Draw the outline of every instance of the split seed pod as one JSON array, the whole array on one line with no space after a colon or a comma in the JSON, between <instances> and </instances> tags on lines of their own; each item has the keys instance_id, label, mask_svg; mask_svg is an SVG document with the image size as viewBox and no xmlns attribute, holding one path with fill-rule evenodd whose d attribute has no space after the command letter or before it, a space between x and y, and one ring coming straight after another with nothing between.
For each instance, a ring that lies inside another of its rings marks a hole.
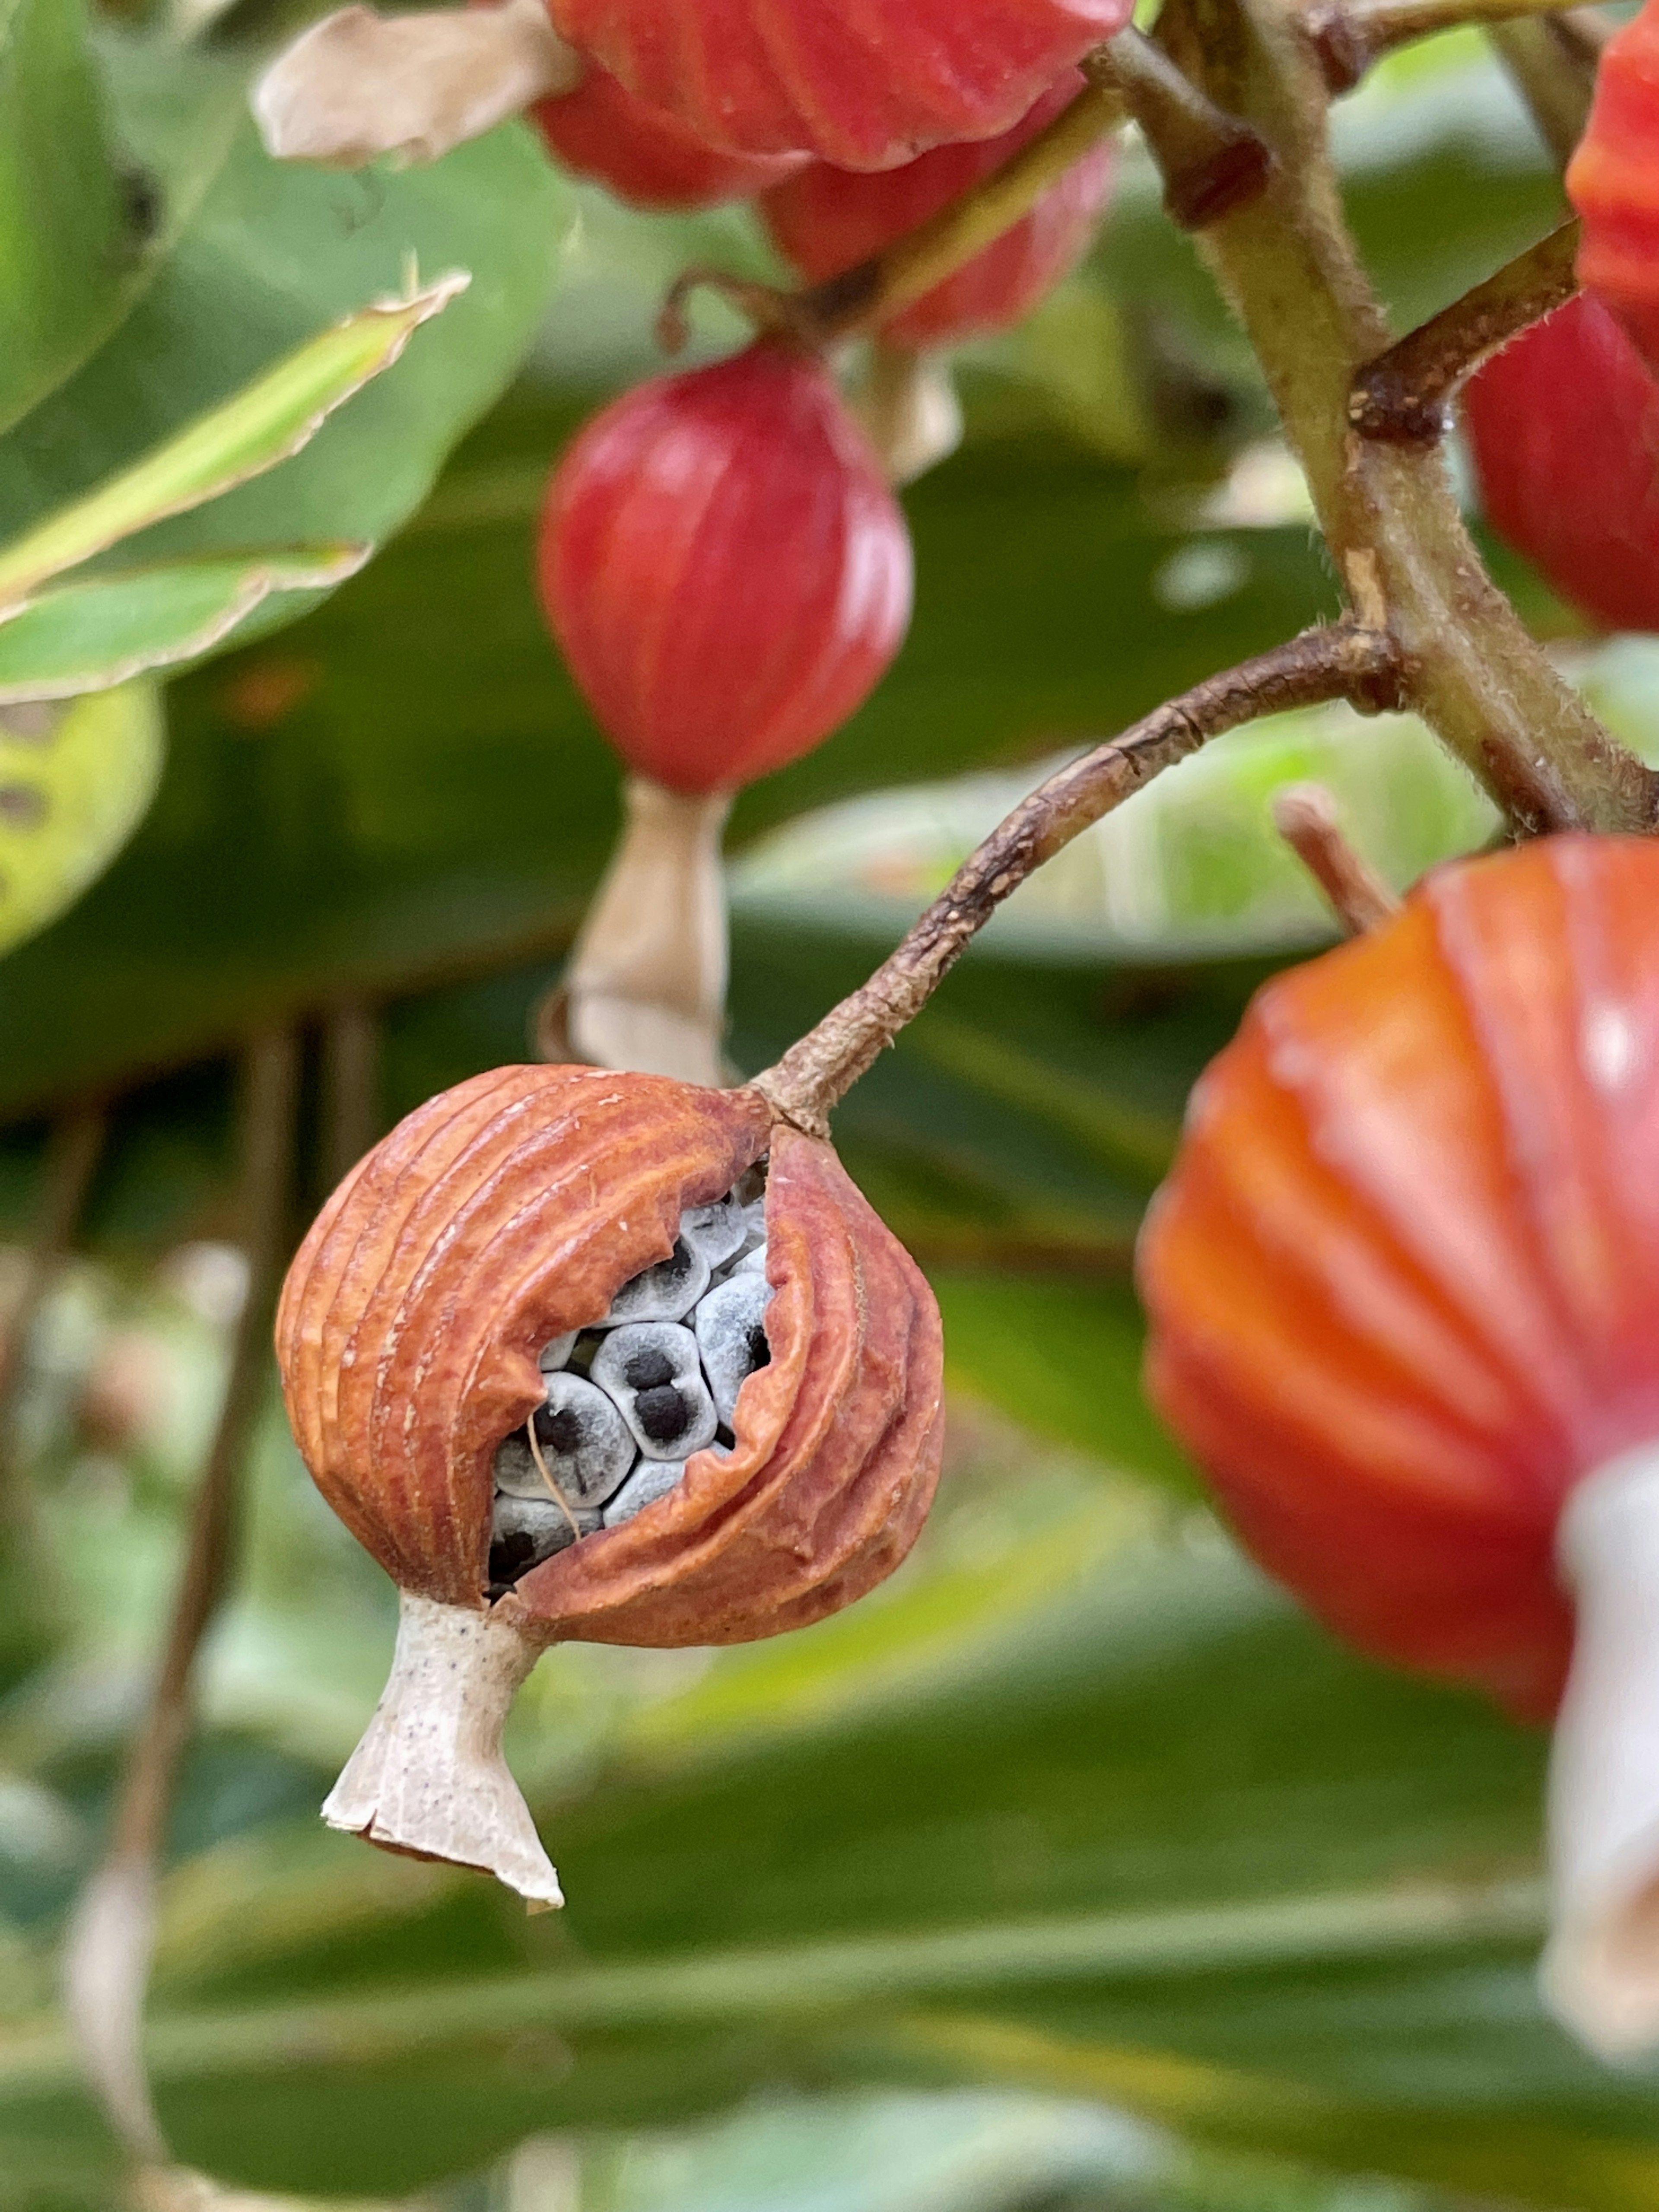
<instances>
[{"instance_id":1,"label":"split seed pod","mask_svg":"<svg viewBox=\"0 0 1659 2212\"><path fill-rule=\"evenodd\" d=\"M1586 132L1566 173L1567 191L1583 219L1583 240L1577 264L1581 283L1611 305L1654 373L1659 375L1659 0L1649 3L1608 41L1599 60L1594 102Z\"/></svg>"},{"instance_id":2,"label":"split seed pod","mask_svg":"<svg viewBox=\"0 0 1659 2212\"><path fill-rule=\"evenodd\" d=\"M816 162L773 186L761 203L761 212L774 240L804 277L814 284L851 269L932 216L1001 166L1065 109L1085 87L1078 71L1067 70L1013 129L993 139L938 148L901 167L870 175ZM951 276L882 327L894 343L916 348L946 346L1012 327L1025 318L1079 260L1088 246L1111 191L1116 151L1109 141L1091 150L1048 190L1028 215Z\"/></svg>"},{"instance_id":3,"label":"split seed pod","mask_svg":"<svg viewBox=\"0 0 1659 2212\"><path fill-rule=\"evenodd\" d=\"M561 1902L556 1879L500 1755L500 1730L513 1695L544 1647L567 1639L664 1647L744 1642L812 1622L859 1597L900 1564L926 1516L937 1478L941 1438L941 1342L938 1310L920 1271L853 1185L830 1146L778 1125L761 1097L592 1068L522 1066L477 1077L420 1107L359 1164L325 1207L292 1265L278 1313L276 1342L289 1413L302 1455L329 1504L399 1584L403 1607L393 1672L372 1724L324 1809L329 1822L392 1849L489 1869L538 1906ZM605 1318L621 1286L674 1253L684 1214L721 1198L764 1158L769 1358L738 1390L730 1448L696 1451L674 1486L627 1519L568 1545L494 1598L489 1595L494 1456L546 1400L539 1352Z\"/></svg>"},{"instance_id":4,"label":"split seed pod","mask_svg":"<svg viewBox=\"0 0 1659 2212\"><path fill-rule=\"evenodd\" d=\"M636 99L604 70L593 66L575 90L538 102L530 113L556 157L576 173L599 181L630 205L650 210L695 210L752 198L800 165L805 156L735 155L710 149L678 118Z\"/></svg>"},{"instance_id":5,"label":"split seed pod","mask_svg":"<svg viewBox=\"0 0 1659 2212\"><path fill-rule=\"evenodd\" d=\"M1143 1232L1139 1274L1153 1327L1148 1373L1154 1399L1203 1462L1244 1542L1339 1632L1384 1658L1476 1683L1522 1717L1559 1715L1552 1774L1553 1930L1543 1970L1548 2001L1583 2039L1607 2053L1650 2045L1659 2025L1659 845L1565 836L1431 874L1393 922L1268 984L1194 1092L1182 1149Z\"/></svg>"},{"instance_id":6,"label":"split seed pod","mask_svg":"<svg viewBox=\"0 0 1659 2212\"><path fill-rule=\"evenodd\" d=\"M873 453L817 357L781 342L764 341L724 363L643 384L606 409L577 437L553 476L542 524L539 576L550 623L597 718L635 773L682 793L732 790L809 750L862 702L896 653L908 623L913 573L908 531Z\"/></svg>"},{"instance_id":7,"label":"split seed pod","mask_svg":"<svg viewBox=\"0 0 1659 2212\"><path fill-rule=\"evenodd\" d=\"M1553 589L1601 624L1615 629L1659 630L1659 386L1607 305L1583 292L1523 333L1471 378L1464 394L1465 418L1485 511L1501 537L1534 562Z\"/></svg>"}]
</instances>

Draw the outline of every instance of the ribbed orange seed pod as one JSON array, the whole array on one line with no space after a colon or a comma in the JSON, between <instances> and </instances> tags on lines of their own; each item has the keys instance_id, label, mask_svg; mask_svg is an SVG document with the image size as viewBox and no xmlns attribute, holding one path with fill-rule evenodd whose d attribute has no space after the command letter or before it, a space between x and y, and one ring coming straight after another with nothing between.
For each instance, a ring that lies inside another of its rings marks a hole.
<instances>
[{"instance_id":1,"label":"ribbed orange seed pod","mask_svg":"<svg viewBox=\"0 0 1659 2212\"><path fill-rule=\"evenodd\" d=\"M1655 373L1659 374L1659 0L1648 0L1639 13L1611 39L1599 59L1595 100L1586 133L1567 170L1566 187L1584 226L1577 269L1583 285L1601 295L1615 311Z\"/></svg>"},{"instance_id":2,"label":"ribbed orange seed pod","mask_svg":"<svg viewBox=\"0 0 1659 2212\"><path fill-rule=\"evenodd\" d=\"M1559 1706L1550 1792L1553 1916L1544 1983L1553 2008L1597 2049L1628 2051L1659 2038L1659 1956L1649 1938L1659 1888L1659 846L1568 836L1431 875L1395 921L1267 985L1194 1093L1182 1152L1144 1231L1139 1273L1152 1328L1148 1377L1154 1399L1203 1462L1246 1545L1340 1632L1386 1658L1478 1683L1517 1714L1545 1718Z\"/></svg>"}]
</instances>

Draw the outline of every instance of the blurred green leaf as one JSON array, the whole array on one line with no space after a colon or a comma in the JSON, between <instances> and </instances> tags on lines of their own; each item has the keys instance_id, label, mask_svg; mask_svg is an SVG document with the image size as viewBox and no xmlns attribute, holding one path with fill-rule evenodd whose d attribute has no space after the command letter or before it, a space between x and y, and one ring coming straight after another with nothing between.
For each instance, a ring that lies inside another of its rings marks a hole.
<instances>
[{"instance_id":1,"label":"blurred green leaf","mask_svg":"<svg viewBox=\"0 0 1659 2212\"><path fill-rule=\"evenodd\" d=\"M0 951L6 951L51 922L107 867L145 812L162 770L164 728L160 696L147 684L128 684L58 709L0 711Z\"/></svg>"}]
</instances>

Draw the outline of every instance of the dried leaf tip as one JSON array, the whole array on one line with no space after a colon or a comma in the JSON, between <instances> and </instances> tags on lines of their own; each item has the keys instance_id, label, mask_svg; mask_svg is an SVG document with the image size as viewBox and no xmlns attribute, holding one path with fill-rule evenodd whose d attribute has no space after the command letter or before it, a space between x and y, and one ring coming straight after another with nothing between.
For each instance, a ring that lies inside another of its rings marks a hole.
<instances>
[{"instance_id":1,"label":"dried leaf tip","mask_svg":"<svg viewBox=\"0 0 1659 2212\"><path fill-rule=\"evenodd\" d=\"M428 162L505 120L539 98L572 90L584 72L581 59L555 32L539 0L505 0L499 6L381 15L365 5L346 6L311 26L280 55L254 85L251 104L267 151L275 157L352 168L388 154L406 163Z\"/></svg>"}]
</instances>

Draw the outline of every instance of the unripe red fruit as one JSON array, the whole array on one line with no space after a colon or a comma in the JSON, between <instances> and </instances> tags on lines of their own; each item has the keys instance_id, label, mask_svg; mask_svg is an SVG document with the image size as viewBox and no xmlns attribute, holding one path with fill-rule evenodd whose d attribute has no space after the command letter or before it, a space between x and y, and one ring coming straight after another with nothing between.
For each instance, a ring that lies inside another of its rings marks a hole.
<instances>
[{"instance_id":1,"label":"unripe red fruit","mask_svg":"<svg viewBox=\"0 0 1659 2212\"><path fill-rule=\"evenodd\" d=\"M605 70L593 66L576 91L538 102L530 112L556 157L576 173L599 181L629 204L645 209L690 210L753 197L801 164L804 155L749 156L710 150L678 119L636 99Z\"/></svg>"},{"instance_id":2,"label":"unripe red fruit","mask_svg":"<svg viewBox=\"0 0 1659 2212\"><path fill-rule=\"evenodd\" d=\"M1014 129L994 139L938 148L900 168L870 175L816 163L771 188L762 202L762 213L775 242L806 279L815 283L842 273L919 225L1004 164L1084 89L1081 76L1068 70ZM1010 327L1024 319L1083 256L1110 191L1115 167L1115 149L1104 143L1086 155L1045 194L1029 215L957 271L884 326L884 334L899 343L918 349L946 345Z\"/></svg>"},{"instance_id":3,"label":"unripe red fruit","mask_svg":"<svg viewBox=\"0 0 1659 2212\"><path fill-rule=\"evenodd\" d=\"M1557 592L1601 624L1615 629L1659 630L1659 387L1610 310L1594 296L1582 293L1545 319L1531 326L1473 378L1465 392L1465 417L1485 510L1499 535L1533 562Z\"/></svg>"},{"instance_id":4,"label":"unripe red fruit","mask_svg":"<svg viewBox=\"0 0 1659 2212\"><path fill-rule=\"evenodd\" d=\"M873 453L820 360L785 343L764 341L726 362L641 386L607 409L579 435L555 472L543 519L539 555L541 589L551 628L599 720L635 772L684 793L736 787L809 750L860 704L896 653L908 621L913 577L908 532Z\"/></svg>"},{"instance_id":5,"label":"unripe red fruit","mask_svg":"<svg viewBox=\"0 0 1659 2212\"><path fill-rule=\"evenodd\" d=\"M1610 304L1656 374L1659 368L1659 0L1649 3L1607 43L1599 61L1594 103L1586 133L1567 171L1567 191L1583 220L1583 240L1577 263L1581 282Z\"/></svg>"},{"instance_id":6,"label":"unripe red fruit","mask_svg":"<svg viewBox=\"0 0 1659 2212\"><path fill-rule=\"evenodd\" d=\"M1129 20L1129 0L549 0L556 29L643 100L679 116L711 149L752 155L805 151L848 168L878 169L896 166L936 144L993 137L1013 126L1056 76Z\"/></svg>"}]
</instances>

